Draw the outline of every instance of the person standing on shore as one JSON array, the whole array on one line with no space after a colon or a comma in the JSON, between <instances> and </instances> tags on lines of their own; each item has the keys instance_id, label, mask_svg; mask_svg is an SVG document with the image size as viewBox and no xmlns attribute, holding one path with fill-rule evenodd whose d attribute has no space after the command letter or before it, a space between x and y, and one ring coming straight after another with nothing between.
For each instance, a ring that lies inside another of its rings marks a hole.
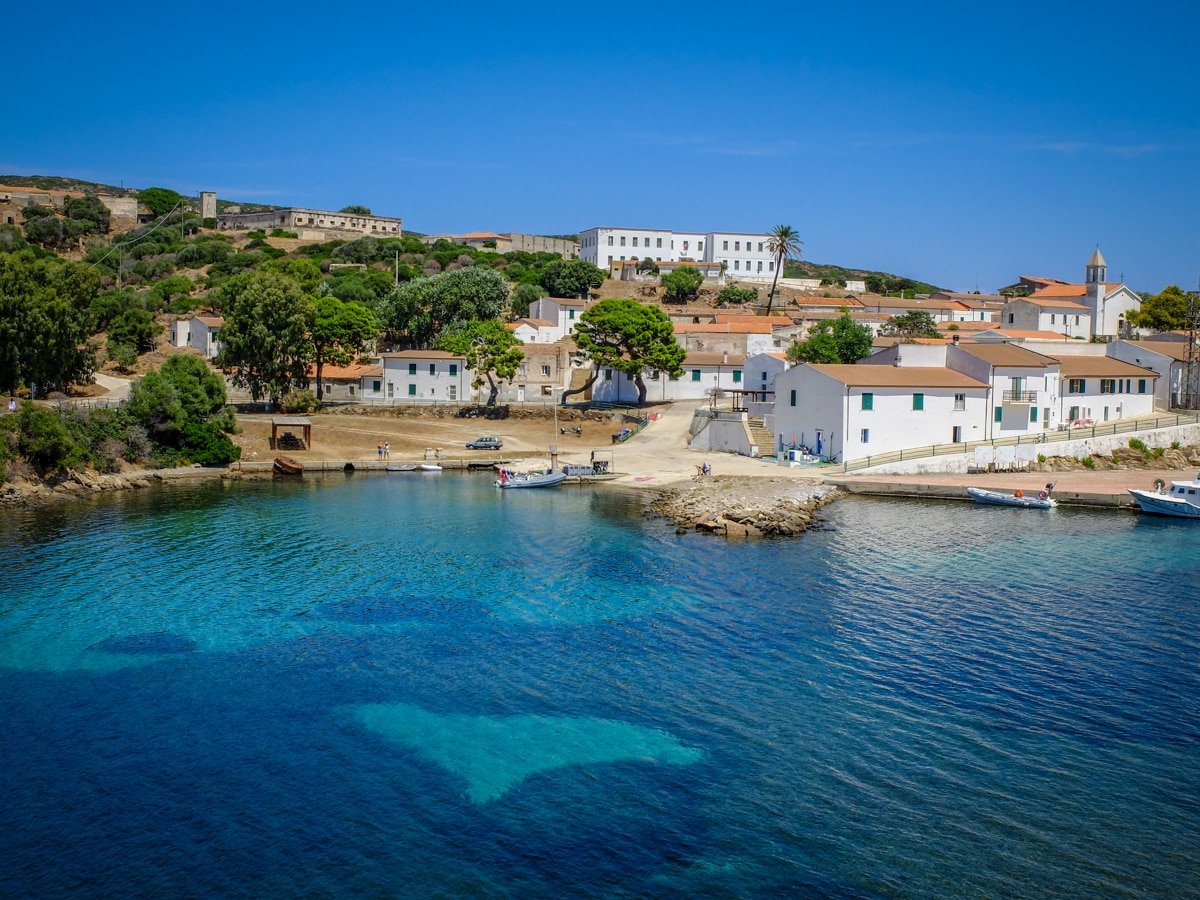
<instances>
[{"instance_id":1,"label":"person standing on shore","mask_svg":"<svg viewBox=\"0 0 1200 900\"><path fill-rule=\"evenodd\" d=\"M390 442L385 441L383 445L383 456L385 460L390 458Z\"/></svg>"},{"instance_id":2,"label":"person standing on shore","mask_svg":"<svg viewBox=\"0 0 1200 900\"><path fill-rule=\"evenodd\" d=\"M379 442L377 445L377 460L383 460L383 443Z\"/></svg>"},{"instance_id":3,"label":"person standing on shore","mask_svg":"<svg viewBox=\"0 0 1200 900\"><path fill-rule=\"evenodd\" d=\"M15 413L17 407L15 397L10 397L8 404L8 413Z\"/></svg>"}]
</instances>

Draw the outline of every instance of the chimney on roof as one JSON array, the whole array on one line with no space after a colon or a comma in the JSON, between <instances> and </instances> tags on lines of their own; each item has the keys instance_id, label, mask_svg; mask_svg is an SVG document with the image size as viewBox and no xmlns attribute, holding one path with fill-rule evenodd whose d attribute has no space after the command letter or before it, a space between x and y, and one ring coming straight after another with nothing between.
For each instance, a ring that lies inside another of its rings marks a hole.
<instances>
[{"instance_id":1,"label":"chimney on roof","mask_svg":"<svg viewBox=\"0 0 1200 900\"><path fill-rule=\"evenodd\" d=\"M724 351L722 355L722 363L723 365L728 363L728 352Z\"/></svg>"}]
</instances>

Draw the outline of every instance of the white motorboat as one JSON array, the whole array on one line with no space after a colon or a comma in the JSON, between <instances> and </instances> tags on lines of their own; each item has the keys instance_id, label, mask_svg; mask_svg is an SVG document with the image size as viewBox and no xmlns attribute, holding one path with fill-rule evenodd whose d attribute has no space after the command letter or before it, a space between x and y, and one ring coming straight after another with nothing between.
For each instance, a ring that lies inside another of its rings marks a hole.
<instances>
[{"instance_id":1,"label":"white motorboat","mask_svg":"<svg viewBox=\"0 0 1200 900\"><path fill-rule=\"evenodd\" d=\"M1200 473L1193 481L1172 481L1168 492L1165 482L1161 479L1156 480L1152 491L1140 489L1129 489L1129 493L1134 497L1143 512L1153 514L1175 517L1200 519Z\"/></svg>"},{"instance_id":2,"label":"white motorboat","mask_svg":"<svg viewBox=\"0 0 1200 900\"><path fill-rule=\"evenodd\" d=\"M550 487L560 484L569 476L564 472L515 472L502 468L495 483L497 487L504 489Z\"/></svg>"},{"instance_id":3,"label":"white motorboat","mask_svg":"<svg viewBox=\"0 0 1200 900\"><path fill-rule=\"evenodd\" d=\"M417 465L412 463L389 463L386 467L386 471L391 472L409 472L417 470Z\"/></svg>"},{"instance_id":4,"label":"white motorboat","mask_svg":"<svg viewBox=\"0 0 1200 900\"><path fill-rule=\"evenodd\" d=\"M974 487L967 487L966 490L974 502L984 505L992 505L1040 509L1051 509L1058 505L1051 495L1055 484L1049 483L1044 489L1039 491L1034 495L1027 495L1019 489L1011 493L1007 493Z\"/></svg>"},{"instance_id":5,"label":"white motorboat","mask_svg":"<svg viewBox=\"0 0 1200 900\"><path fill-rule=\"evenodd\" d=\"M420 463L417 467L420 471L429 472L440 472L444 469L440 464L434 463Z\"/></svg>"}]
</instances>

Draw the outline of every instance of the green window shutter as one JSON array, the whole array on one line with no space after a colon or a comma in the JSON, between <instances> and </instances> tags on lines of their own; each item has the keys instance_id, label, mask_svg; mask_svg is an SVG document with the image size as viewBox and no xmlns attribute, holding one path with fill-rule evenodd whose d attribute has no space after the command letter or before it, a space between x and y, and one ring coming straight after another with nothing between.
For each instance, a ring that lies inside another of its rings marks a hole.
<instances>
[{"instance_id":1,"label":"green window shutter","mask_svg":"<svg viewBox=\"0 0 1200 900\"><path fill-rule=\"evenodd\" d=\"M861 410L873 410L873 392L866 392L861 395Z\"/></svg>"},{"instance_id":2,"label":"green window shutter","mask_svg":"<svg viewBox=\"0 0 1200 900\"><path fill-rule=\"evenodd\" d=\"M733 383L737 384L741 382L742 378L742 372L739 370L733 370Z\"/></svg>"},{"instance_id":3,"label":"green window shutter","mask_svg":"<svg viewBox=\"0 0 1200 900\"><path fill-rule=\"evenodd\" d=\"M452 363L449 367L449 372L450 376L457 376L458 372L458 368L457 364Z\"/></svg>"},{"instance_id":4,"label":"green window shutter","mask_svg":"<svg viewBox=\"0 0 1200 900\"><path fill-rule=\"evenodd\" d=\"M1036 423L1038 420L1038 407L1031 407L1030 420L1031 423Z\"/></svg>"},{"instance_id":5,"label":"green window shutter","mask_svg":"<svg viewBox=\"0 0 1200 900\"><path fill-rule=\"evenodd\" d=\"M408 395L412 396L416 396L416 385L411 382L408 386Z\"/></svg>"},{"instance_id":6,"label":"green window shutter","mask_svg":"<svg viewBox=\"0 0 1200 900\"><path fill-rule=\"evenodd\" d=\"M436 375L436 363L429 363L429 373L431 376Z\"/></svg>"},{"instance_id":7,"label":"green window shutter","mask_svg":"<svg viewBox=\"0 0 1200 900\"><path fill-rule=\"evenodd\" d=\"M377 393L381 391L381 381L377 380L372 381L373 387L373 392Z\"/></svg>"},{"instance_id":8,"label":"green window shutter","mask_svg":"<svg viewBox=\"0 0 1200 900\"><path fill-rule=\"evenodd\" d=\"M1002 407L996 406L994 409L994 422L998 423L1002 421Z\"/></svg>"},{"instance_id":9,"label":"green window shutter","mask_svg":"<svg viewBox=\"0 0 1200 900\"><path fill-rule=\"evenodd\" d=\"M697 369L698 370L692 370L692 381L697 382L701 381L701 371Z\"/></svg>"},{"instance_id":10,"label":"green window shutter","mask_svg":"<svg viewBox=\"0 0 1200 900\"><path fill-rule=\"evenodd\" d=\"M416 363L409 363L409 375L416 375L417 367Z\"/></svg>"},{"instance_id":11,"label":"green window shutter","mask_svg":"<svg viewBox=\"0 0 1200 900\"><path fill-rule=\"evenodd\" d=\"M1138 393L1143 394L1147 392L1147 379L1138 379Z\"/></svg>"},{"instance_id":12,"label":"green window shutter","mask_svg":"<svg viewBox=\"0 0 1200 900\"><path fill-rule=\"evenodd\" d=\"M920 411L924 409L924 393L913 393L913 410Z\"/></svg>"},{"instance_id":13,"label":"green window shutter","mask_svg":"<svg viewBox=\"0 0 1200 900\"><path fill-rule=\"evenodd\" d=\"M795 389L790 390L790 406L795 407L797 403L797 393Z\"/></svg>"}]
</instances>

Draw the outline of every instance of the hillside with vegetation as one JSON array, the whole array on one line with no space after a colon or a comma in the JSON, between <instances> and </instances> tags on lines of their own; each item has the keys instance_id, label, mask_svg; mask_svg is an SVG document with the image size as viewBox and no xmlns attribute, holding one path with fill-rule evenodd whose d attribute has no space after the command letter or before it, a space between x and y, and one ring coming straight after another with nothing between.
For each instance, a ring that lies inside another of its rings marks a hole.
<instances>
[{"instance_id":1,"label":"hillside with vegetation","mask_svg":"<svg viewBox=\"0 0 1200 900\"><path fill-rule=\"evenodd\" d=\"M847 280L865 280L868 291L880 294L890 294L903 293L908 297L920 293L931 293L942 289L933 284L910 278L880 271L847 268L828 264L822 264L799 260L787 261L784 270L784 278L819 278L822 285L845 287Z\"/></svg>"}]
</instances>

